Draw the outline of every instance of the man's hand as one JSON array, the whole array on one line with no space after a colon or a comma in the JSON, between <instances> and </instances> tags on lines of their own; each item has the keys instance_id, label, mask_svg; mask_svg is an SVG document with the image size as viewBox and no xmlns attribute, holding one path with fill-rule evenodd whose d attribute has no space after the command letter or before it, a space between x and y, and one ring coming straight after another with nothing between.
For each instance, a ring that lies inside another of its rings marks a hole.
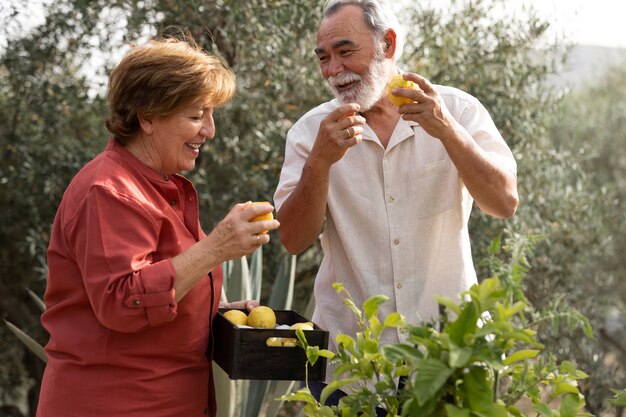
<instances>
[{"instance_id":1,"label":"man's hand","mask_svg":"<svg viewBox=\"0 0 626 417\"><path fill-rule=\"evenodd\" d=\"M454 133L458 128L456 120L454 120L448 111L441 97L430 82L425 78L419 75L412 73L405 73L404 78L415 83L419 86L420 90L414 89L400 89L394 90L394 94L412 99L414 102L400 106L399 111L402 115L403 119L416 122L430 135L439 139L443 139Z\"/></svg>"},{"instance_id":2,"label":"man's hand","mask_svg":"<svg viewBox=\"0 0 626 417\"><path fill-rule=\"evenodd\" d=\"M309 157L310 160L328 167L339 160L344 156L348 149L362 141L363 126L366 122L365 118L356 114L360 108L358 104L350 103L339 107L327 115L322 121L317 135L316 140Z\"/></svg>"}]
</instances>

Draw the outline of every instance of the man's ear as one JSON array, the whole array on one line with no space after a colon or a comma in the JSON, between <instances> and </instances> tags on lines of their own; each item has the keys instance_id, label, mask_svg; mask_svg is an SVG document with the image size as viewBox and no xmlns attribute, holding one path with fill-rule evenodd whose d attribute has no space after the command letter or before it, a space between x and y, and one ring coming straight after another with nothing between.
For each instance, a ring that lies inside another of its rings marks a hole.
<instances>
[{"instance_id":1,"label":"man's ear","mask_svg":"<svg viewBox=\"0 0 626 417\"><path fill-rule=\"evenodd\" d=\"M138 110L137 115L141 130L146 134L149 135L153 133L154 128L154 124L152 118L147 118L144 112L143 111L139 111Z\"/></svg>"},{"instance_id":2,"label":"man's ear","mask_svg":"<svg viewBox=\"0 0 626 417\"><path fill-rule=\"evenodd\" d=\"M385 44L384 53L386 57L390 59L394 57L397 44L396 43L397 33L392 29L388 29L384 36L383 35L383 40Z\"/></svg>"}]
</instances>

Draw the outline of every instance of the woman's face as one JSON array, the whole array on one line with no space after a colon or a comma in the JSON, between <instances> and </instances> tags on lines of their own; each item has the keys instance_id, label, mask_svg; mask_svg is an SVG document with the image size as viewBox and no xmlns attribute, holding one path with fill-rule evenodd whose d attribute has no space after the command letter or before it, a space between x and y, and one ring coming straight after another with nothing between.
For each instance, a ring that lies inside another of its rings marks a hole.
<instances>
[{"instance_id":1,"label":"woman's face","mask_svg":"<svg viewBox=\"0 0 626 417\"><path fill-rule=\"evenodd\" d=\"M188 171L193 169L201 148L204 143L215 136L215 127L213 117L213 107L199 101L167 117L156 117L148 121L146 125L150 131L146 131L147 135L144 135L141 153L148 158L140 158L150 167L164 175L169 175L183 171Z\"/></svg>"}]
</instances>

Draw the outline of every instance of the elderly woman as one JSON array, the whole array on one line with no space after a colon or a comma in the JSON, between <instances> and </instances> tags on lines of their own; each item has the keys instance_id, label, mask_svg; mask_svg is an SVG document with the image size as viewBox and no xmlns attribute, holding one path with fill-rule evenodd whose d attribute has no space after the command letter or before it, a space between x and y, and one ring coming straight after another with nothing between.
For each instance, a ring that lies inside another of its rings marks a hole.
<instances>
[{"instance_id":1,"label":"elderly woman","mask_svg":"<svg viewBox=\"0 0 626 417\"><path fill-rule=\"evenodd\" d=\"M211 324L219 305L222 283L221 262L249 254L271 239L261 231L277 229L277 220L250 222L254 217L273 211L272 205L237 204L207 236L199 224L198 196L192 184L179 172L193 169L204 142L215 137L213 110L231 100L235 87L235 76L222 60L199 49L192 40L161 39L130 49L110 75L108 99L110 113L105 126L113 134L106 147L74 177L64 195L54 222L48 253L49 270L42 323L51 335L46 350L48 357L37 415L43 417L149 416L154 417L184 417L214 415L216 407L211 370L212 351L219 348L219 340L211 340ZM235 302L229 306L252 309L257 302Z\"/></svg>"}]
</instances>

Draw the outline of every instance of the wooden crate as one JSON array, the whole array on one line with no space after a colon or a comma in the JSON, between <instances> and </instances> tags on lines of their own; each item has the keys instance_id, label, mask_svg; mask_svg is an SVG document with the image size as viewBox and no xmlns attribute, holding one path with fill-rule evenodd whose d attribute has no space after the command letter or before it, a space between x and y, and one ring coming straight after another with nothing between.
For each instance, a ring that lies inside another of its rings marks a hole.
<instances>
[{"instance_id":1,"label":"wooden crate","mask_svg":"<svg viewBox=\"0 0 626 417\"><path fill-rule=\"evenodd\" d=\"M292 380L305 381L305 366L308 366L308 380L323 380L326 372L326 358L320 357L313 367L307 364L306 355L302 347L267 347L266 340L271 337L296 338L295 330L281 329L262 329L238 327L222 315L227 309L220 309L213 323L214 345L214 351L213 360L233 379L270 380ZM314 330L304 331L309 346L317 346L321 349L326 349L328 345L328 332L321 329L314 323ZM289 325L299 322L311 322L292 310L275 310L278 325L284 324Z\"/></svg>"}]
</instances>

